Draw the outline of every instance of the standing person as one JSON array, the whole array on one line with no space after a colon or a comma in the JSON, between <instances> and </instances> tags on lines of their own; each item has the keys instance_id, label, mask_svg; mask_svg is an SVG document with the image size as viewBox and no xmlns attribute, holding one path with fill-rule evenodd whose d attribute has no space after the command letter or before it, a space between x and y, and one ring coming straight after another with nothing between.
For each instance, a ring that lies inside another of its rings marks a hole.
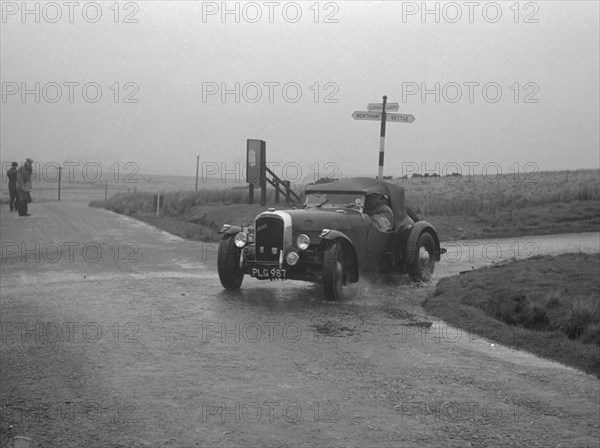
<instances>
[{"instance_id":1,"label":"standing person","mask_svg":"<svg viewBox=\"0 0 600 448\"><path fill-rule=\"evenodd\" d=\"M28 203L32 202L31 193L32 183L31 179L32 173L32 169L33 159L27 158L25 163L18 168L17 173L16 185L17 187L17 209L20 216L31 216L28 212Z\"/></svg>"},{"instance_id":2,"label":"standing person","mask_svg":"<svg viewBox=\"0 0 600 448\"><path fill-rule=\"evenodd\" d=\"M12 166L7 170L8 183L9 195L9 204L11 212L16 210L17 190L16 182L17 176L17 170L18 162L12 162Z\"/></svg>"}]
</instances>

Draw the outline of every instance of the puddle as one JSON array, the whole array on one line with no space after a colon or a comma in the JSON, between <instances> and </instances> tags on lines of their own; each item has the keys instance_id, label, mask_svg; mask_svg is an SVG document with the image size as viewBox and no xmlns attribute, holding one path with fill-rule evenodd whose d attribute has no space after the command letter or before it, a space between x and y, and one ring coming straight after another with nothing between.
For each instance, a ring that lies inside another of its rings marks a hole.
<instances>
[{"instance_id":1,"label":"puddle","mask_svg":"<svg viewBox=\"0 0 600 448\"><path fill-rule=\"evenodd\" d=\"M343 337L352 336L355 332L355 330L346 326L342 326L340 323L332 321L327 321L321 324L316 324L309 326L312 328L318 333L324 336L330 336Z\"/></svg>"}]
</instances>

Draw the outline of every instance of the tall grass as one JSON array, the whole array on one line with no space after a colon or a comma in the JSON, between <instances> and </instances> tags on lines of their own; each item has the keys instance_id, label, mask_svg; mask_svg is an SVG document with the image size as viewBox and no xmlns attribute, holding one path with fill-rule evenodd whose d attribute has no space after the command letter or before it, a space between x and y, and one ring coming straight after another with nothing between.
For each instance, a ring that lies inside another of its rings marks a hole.
<instances>
[{"instance_id":1,"label":"tall grass","mask_svg":"<svg viewBox=\"0 0 600 448\"><path fill-rule=\"evenodd\" d=\"M545 205L567 204L577 201L589 201L593 207L597 207L600 200L600 170L582 170L575 172L559 172L537 173L528 177L503 176L498 182L493 182L481 176L442 178L438 177L399 179L393 181L406 189L406 201L419 215L471 216L494 215L508 211L511 215L516 210L534 206ZM182 191L165 193L163 214L167 216L182 216L196 206L214 204L227 205L248 203L248 188L232 188L230 189L207 189L196 192ZM120 193L104 201L95 201L92 205L108 208L120 213L153 212L153 194L141 192L136 193ZM273 205L275 194L273 189L267 189L267 202ZM259 202L260 190L255 190L255 202ZM285 200L284 195L280 195L281 203ZM295 191L302 197L302 191Z\"/></svg>"},{"instance_id":2,"label":"tall grass","mask_svg":"<svg viewBox=\"0 0 600 448\"><path fill-rule=\"evenodd\" d=\"M175 217L185 215L195 207L203 205L212 205L217 204L221 205L242 204L248 204L249 193L247 188L232 188L230 189L207 189L196 192L183 191L167 192L161 195L163 203L161 215ZM144 213L151 213L155 211L154 200L154 194L146 192L137 192L135 193L119 193L103 201L91 201L90 206L101 207L123 214ZM275 203L275 191L267 188L267 203ZM260 190L255 191L255 202L260 202ZM280 193L280 202L285 203L285 195ZM295 191L302 198L301 192Z\"/></svg>"},{"instance_id":3,"label":"tall grass","mask_svg":"<svg viewBox=\"0 0 600 448\"><path fill-rule=\"evenodd\" d=\"M600 201L600 172L596 170L582 170L574 172L560 172L534 173L530 176L504 176L497 182L492 182L482 176L443 178L437 177L398 179L393 181L406 189L406 200L417 213L425 215L448 215L477 216L481 214L495 214L502 211L541 205L557 204L561 203L566 204L576 201Z\"/></svg>"}]
</instances>

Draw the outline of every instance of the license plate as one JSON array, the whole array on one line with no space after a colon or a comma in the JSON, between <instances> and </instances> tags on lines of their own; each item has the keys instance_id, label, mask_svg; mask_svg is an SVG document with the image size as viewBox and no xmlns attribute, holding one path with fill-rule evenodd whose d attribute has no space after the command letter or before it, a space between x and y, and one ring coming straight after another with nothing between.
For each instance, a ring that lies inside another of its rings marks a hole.
<instances>
[{"instance_id":1,"label":"license plate","mask_svg":"<svg viewBox=\"0 0 600 448\"><path fill-rule=\"evenodd\" d=\"M250 273L251 277L262 279L277 279L286 280L286 269L282 269L277 267L270 268L266 267L263 268L259 267L252 267Z\"/></svg>"},{"instance_id":2,"label":"license plate","mask_svg":"<svg viewBox=\"0 0 600 448\"><path fill-rule=\"evenodd\" d=\"M253 228L253 224L250 222L245 222L241 224L242 230L242 232L246 233L248 235L253 234L254 230Z\"/></svg>"}]
</instances>

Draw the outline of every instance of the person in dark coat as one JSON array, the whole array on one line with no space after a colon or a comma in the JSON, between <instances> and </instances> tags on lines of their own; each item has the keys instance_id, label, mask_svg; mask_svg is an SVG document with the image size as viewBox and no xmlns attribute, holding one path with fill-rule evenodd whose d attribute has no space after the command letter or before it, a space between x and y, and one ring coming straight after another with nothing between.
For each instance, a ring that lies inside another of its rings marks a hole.
<instances>
[{"instance_id":1,"label":"person in dark coat","mask_svg":"<svg viewBox=\"0 0 600 448\"><path fill-rule=\"evenodd\" d=\"M12 162L12 166L7 170L8 183L9 195L9 204L11 212L16 210L17 188L16 183L18 162Z\"/></svg>"},{"instance_id":2,"label":"person in dark coat","mask_svg":"<svg viewBox=\"0 0 600 448\"><path fill-rule=\"evenodd\" d=\"M394 221L393 212L389 204L388 198L382 195L376 194L372 194L367 197L365 207L365 213L371 217L374 226L379 230L383 232L387 232L392 230Z\"/></svg>"},{"instance_id":3,"label":"person in dark coat","mask_svg":"<svg viewBox=\"0 0 600 448\"><path fill-rule=\"evenodd\" d=\"M17 191L17 209L20 216L31 216L28 212L28 203L32 202L31 194L32 184L32 169L33 159L27 158L25 163L20 166L17 171L17 177L16 181Z\"/></svg>"}]
</instances>

